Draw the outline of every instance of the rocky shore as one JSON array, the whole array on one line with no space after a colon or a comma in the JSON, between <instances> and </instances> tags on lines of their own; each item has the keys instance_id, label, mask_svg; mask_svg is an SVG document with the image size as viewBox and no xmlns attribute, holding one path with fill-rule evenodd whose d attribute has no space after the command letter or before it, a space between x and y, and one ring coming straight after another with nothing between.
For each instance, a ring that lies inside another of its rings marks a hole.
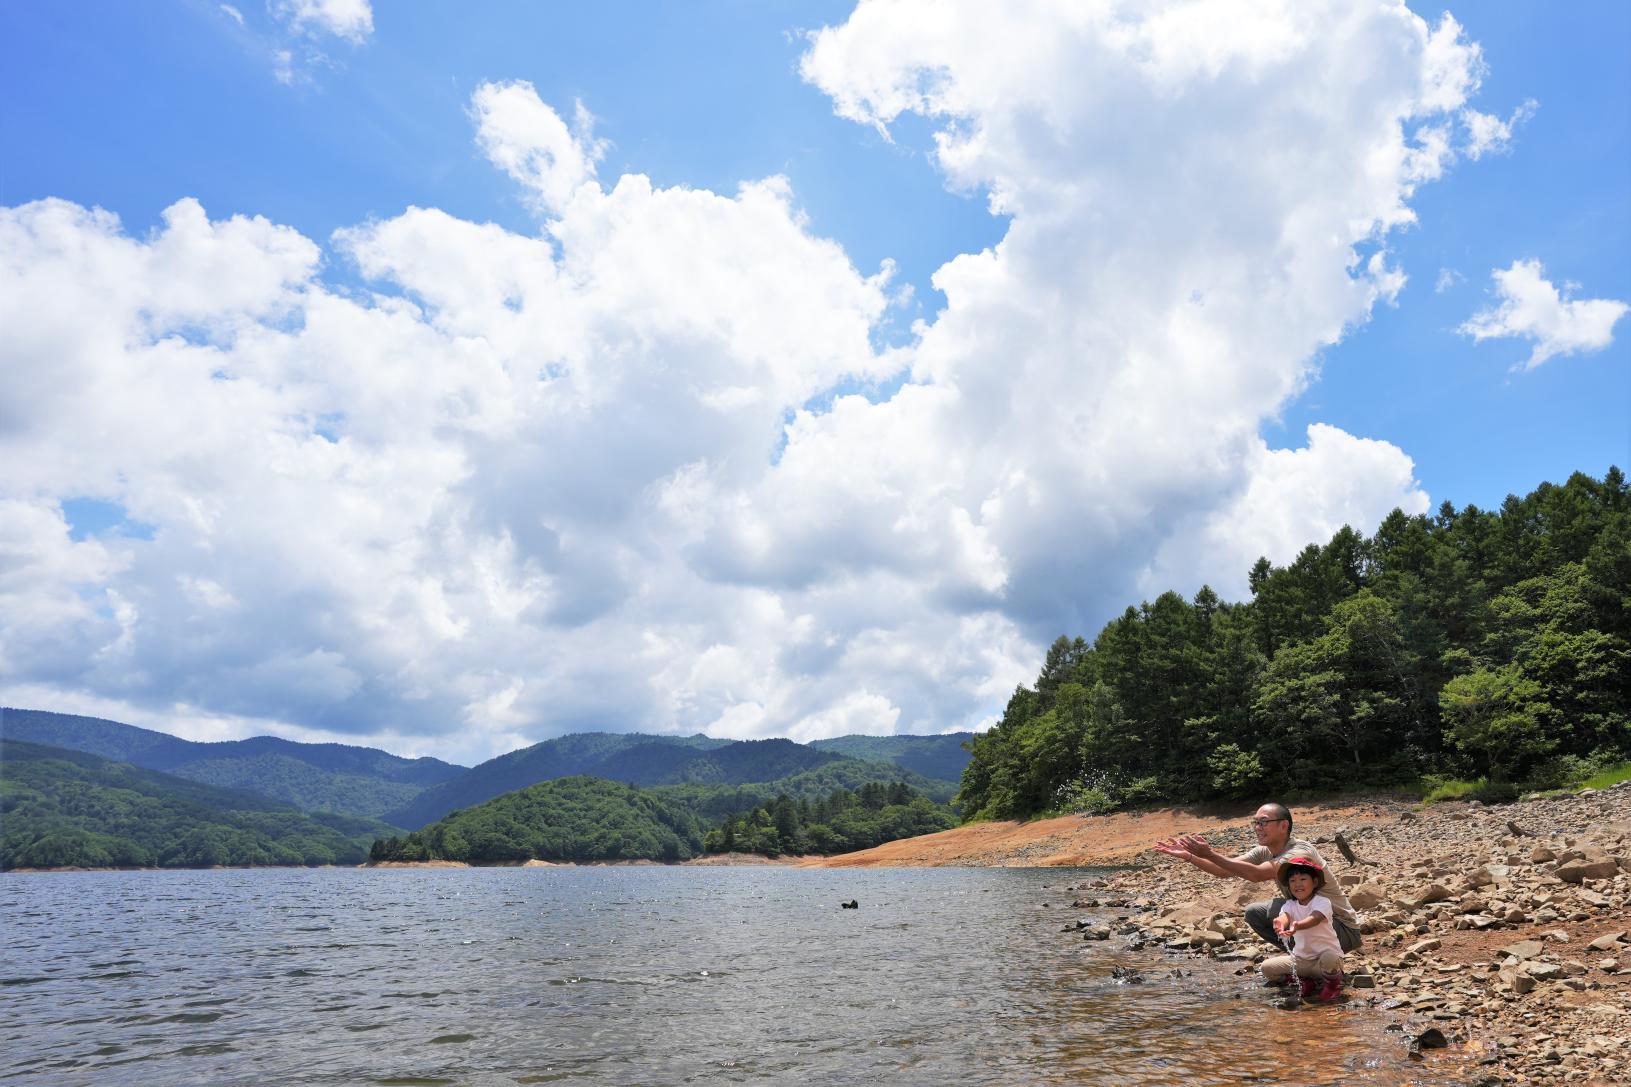
<instances>
[{"instance_id":1,"label":"rocky shore","mask_svg":"<svg viewBox=\"0 0 1631 1087\"><path fill-rule=\"evenodd\" d=\"M1631 1084L1631 786L1630 782L1605 790L1525 800L1502 806L1454 803L1417 810L1397 803L1349 809L1347 822L1299 818L1296 834L1314 841L1338 875L1361 918L1366 947L1348 957L1347 1004L1391 1014L1413 1056L1460 1064L1468 1084ZM1271 951L1241 921L1241 905L1272 896L1272 884L1227 883L1160 855L1146 853L1140 866L1071 885L1072 906L1087 912L1067 925L1067 931L1090 940L1124 940L1178 956L1205 957L1248 977ZM1249 830L1213 826L1207 839L1222 852L1237 853L1253 844Z\"/></svg>"}]
</instances>

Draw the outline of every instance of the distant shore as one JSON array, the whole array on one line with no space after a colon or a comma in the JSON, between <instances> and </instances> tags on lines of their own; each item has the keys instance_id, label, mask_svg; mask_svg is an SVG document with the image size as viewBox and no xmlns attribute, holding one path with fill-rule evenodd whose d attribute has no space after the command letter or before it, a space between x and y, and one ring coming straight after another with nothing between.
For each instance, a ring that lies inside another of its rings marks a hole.
<instances>
[{"instance_id":1,"label":"distant shore","mask_svg":"<svg viewBox=\"0 0 1631 1087\"><path fill-rule=\"evenodd\" d=\"M678 862L665 862L645 859L572 862L558 862L533 859L521 862L474 863L452 860L366 862L354 865L220 865L189 867L127 866L92 867L72 866L48 867L21 867L4 870L1 874L35 874L89 872L143 872L233 870L289 870L346 868L367 869L426 869L578 867L658 867L795 866L820 858L798 857L770 858L755 854L730 853L709 855Z\"/></svg>"}]
</instances>

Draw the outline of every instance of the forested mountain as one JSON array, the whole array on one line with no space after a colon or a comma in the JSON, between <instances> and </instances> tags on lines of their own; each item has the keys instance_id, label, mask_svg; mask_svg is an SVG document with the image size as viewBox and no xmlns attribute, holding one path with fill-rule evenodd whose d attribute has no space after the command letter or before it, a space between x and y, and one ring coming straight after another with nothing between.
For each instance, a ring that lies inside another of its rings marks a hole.
<instances>
[{"instance_id":1,"label":"forested mountain","mask_svg":"<svg viewBox=\"0 0 1631 1087\"><path fill-rule=\"evenodd\" d=\"M648 786L651 794L692 807L710 826L733 814L747 812L785 795L795 802L814 802L838 791L858 791L866 787L901 783L938 804L947 804L956 793L957 786L948 781L928 779L885 762L840 758L814 769L771 781L736 784L680 784Z\"/></svg>"},{"instance_id":2,"label":"forested mountain","mask_svg":"<svg viewBox=\"0 0 1631 1087\"><path fill-rule=\"evenodd\" d=\"M770 802L740 814L732 814L704 836L704 847L708 853L727 852L759 853L771 857L808 854L831 855L870 848L890 841L950 829L958 822L949 808L934 803L902 782L868 784L855 791L836 790L813 801L780 795Z\"/></svg>"},{"instance_id":3,"label":"forested mountain","mask_svg":"<svg viewBox=\"0 0 1631 1087\"><path fill-rule=\"evenodd\" d=\"M683 795L706 814L745 810L773 798L779 791L810 798L840 788L856 788L869 782L903 780L943 801L952 791L887 763L858 761L787 740L726 741L697 736L684 737L593 733L562 737L498 757L416 797L411 803L382 817L396 826L421 827L452 812L542 781L581 774L644 786L686 786L694 790Z\"/></svg>"},{"instance_id":4,"label":"forested mountain","mask_svg":"<svg viewBox=\"0 0 1631 1087\"><path fill-rule=\"evenodd\" d=\"M863 736L853 735L813 741L807 746L852 758L892 763L926 778L957 783L970 760L970 754L967 745L975 735L970 732L957 732L938 735Z\"/></svg>"},{"instance_id":5,"label":"forested mountain","mask_svg":"<svg viewBox=\"0 0 1631 1087\"><path fill-rule=\"evenodd\" d=\"M842 759L840 755L822 752L786 739L766 739L734 742L706 751L675 759L673 748L647 744L631 748L610 759L595 772L597 776L644 785L677 784L732 784L772 781L819 768Z\"/></svg>"},{"instance_id":6,"label":"forested mountain","mask_svg":"<svg viewBox=\"0 0 1631 1087\"><path fill-rule=\"evenodd\" d=\"M431 758L407 759L375 749L337 744L308 744L266 736L237 741L199 743L104 719L40 711L0 708L0 736L85 752L207 784L256 792L313 812L349 812L372 817L407 803L425 788L463 773L463 768Z\"/></svg>"},{"instance_id":7,"label":"forested mountain","mask_svg":"<svg viewBox=\"0 0 1631 1087\"><path fill-rule=\"evenodd\" d=\"M680 861L701 853L703 826L695 813L683 805L671 803L637 787L586 776L572 776L532 785L451 815L406 836L389 838L374 843L370 856L373 861L419 861L441 859L483 863L514 863L532 859L559 861L637 860Z\"/></svg>"},{"instance_id":8,"label":"forested mountain","mask_svg":"<svg viewBox=\"0 0 1631 1087\"><path fill-rule=\"evenodd\" d=\"M1323 545L1311 544L1285 568L1260 559L1250 572L1251 600L1228 604L1205 586L1190 601L1170 591L1111 620L1092 643L1062 636L1050 647L1035 685L1016 689L998 726L976 738L959 794L966 818L1009 817L1149 801L1261 796L1416 781L1427 775L1485 778L1493 795L1525 786L1557 785L1631 753L1631 500L1623 473L1612 467L1601 481L1577 472L1563 485L1546 484L1491 511L1445 504L1432 516L1392 512L1369 538L1346 526Z\"/></svg>"},{"instance_id":9,"label":"forested mountain","mask_svg":"<svg viewBox=\"0 0 1631 1087\"><path fill-rule=\"evenodd\" d=\"M394 829L376 821L352 816L311 814L263 796L228 790L80 752L8 739L0 743L0 868L71 866L161 866L356 864L365 859L370 842Z\"/></svg>"},{"instance_id":10,"label":"forested mountain","mask_svg":"<svg viewBox=\"0 0 1631 1087\"><path fill-rule=\"evenodd\" d=\"M686 737L599 732L572 734L535 744L486 761L424 792L409 803L382 816L396 826L419 828L452 812L543 781L584 774L611 778L603 769L611 759L636 747L666 754L670 763L680 762L695 752L727 747L732 741L696 735ZM649 753L640 760L655 764L661 761Z\"/></svg>"}]
</instances>

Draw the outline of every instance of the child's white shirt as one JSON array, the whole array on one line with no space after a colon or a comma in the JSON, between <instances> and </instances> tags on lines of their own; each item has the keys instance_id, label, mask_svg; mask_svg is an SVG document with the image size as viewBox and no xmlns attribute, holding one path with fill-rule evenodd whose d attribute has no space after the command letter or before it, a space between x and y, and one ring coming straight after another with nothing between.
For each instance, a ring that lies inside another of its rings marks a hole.
<instances>
[{"instance_id":1,"label":"child's white shirt","mask_svg":"<svg viewBox=\"0 0 1631 1087\"><path fill-rule=\"evenodd\" d=\"M1319 925L1298 929L1293 935L1295 942L1293 954L1299 959L1316 959L1323 951L1335 951L1341 953L1340 941L1332 923L1332 907L1330 901L1322 895L1315 894L1305 906L1294 898L1286 900L1281 912L1293 921L1303 921L1316 911L1325 917L1325 922Z\"/></svg>"}]
</instances>

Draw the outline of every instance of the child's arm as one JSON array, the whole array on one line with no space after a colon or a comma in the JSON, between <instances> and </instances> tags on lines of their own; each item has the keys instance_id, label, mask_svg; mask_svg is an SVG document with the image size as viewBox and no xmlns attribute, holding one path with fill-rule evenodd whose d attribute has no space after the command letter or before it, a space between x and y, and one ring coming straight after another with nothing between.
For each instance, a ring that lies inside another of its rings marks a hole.
<instances>
[{"instance_id":1,"label":"child's arm","mask_svg":"<svg viewBox=\"0 0 1631 1087\"><path fill-rule=\"evenodd\" d=\"M1290 922L1286 929L1287 933L1294 933L1299 930L1314 927L1327 921L1326 915L1318 911L1314 911L1301 920Z\"/></svg>"}]
</instances>

